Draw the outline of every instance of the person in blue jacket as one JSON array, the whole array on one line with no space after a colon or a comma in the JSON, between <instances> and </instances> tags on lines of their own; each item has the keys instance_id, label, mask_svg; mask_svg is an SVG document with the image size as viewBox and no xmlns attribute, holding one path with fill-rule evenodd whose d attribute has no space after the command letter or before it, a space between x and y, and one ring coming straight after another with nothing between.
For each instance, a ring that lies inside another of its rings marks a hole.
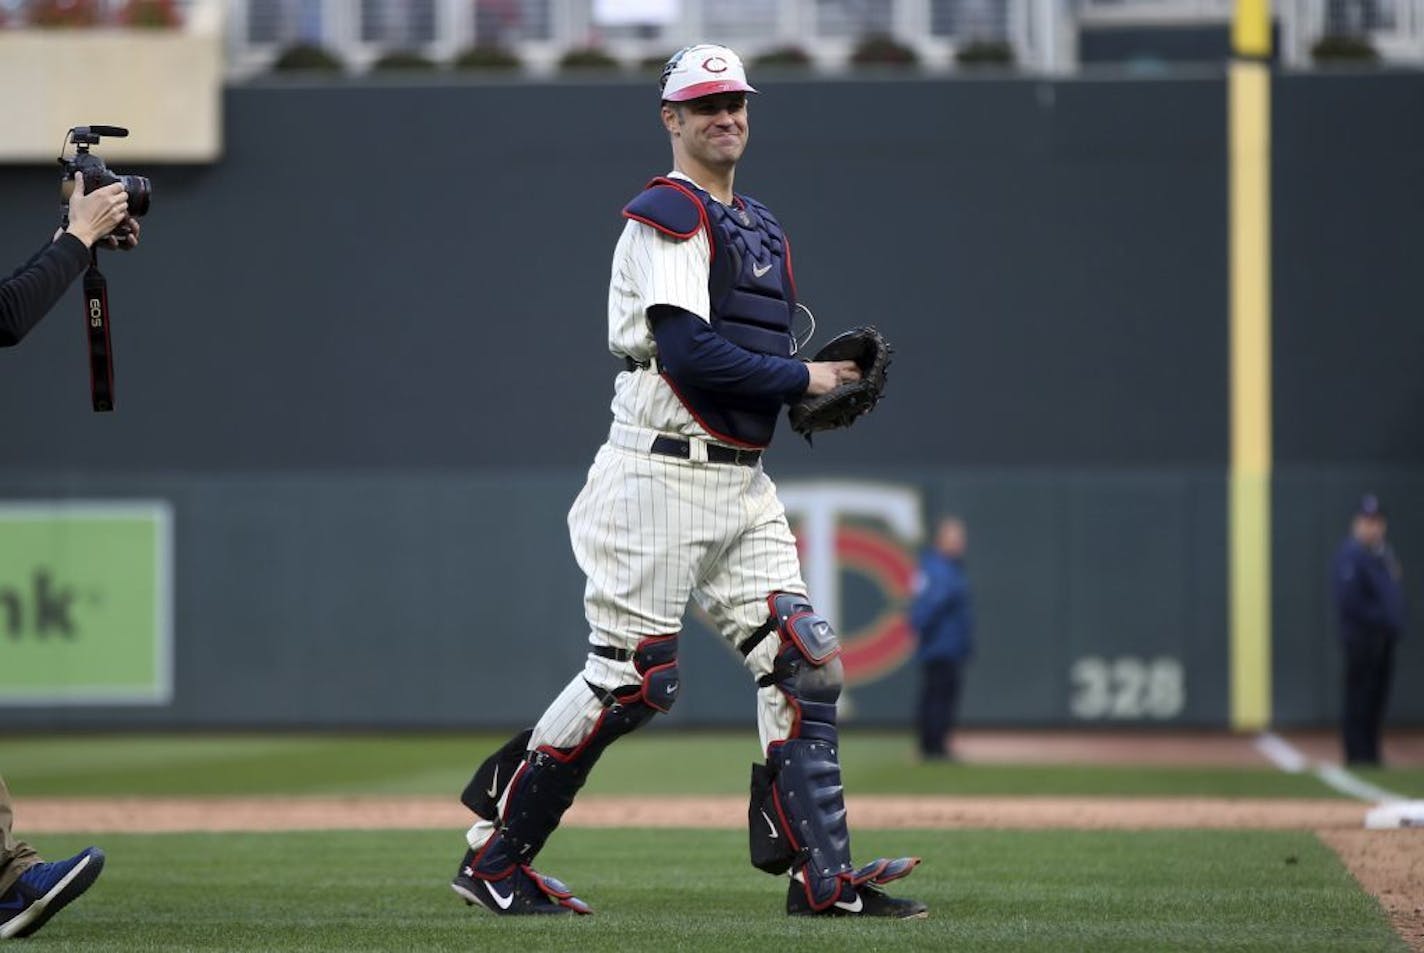
<instances>
[{"instance_id":1,"label":"person in blue jacket","mask_svg":"<svg viewBox=\"0 0 1424 953\"><path fill-rule=\"evenodd\" d=\"M917 718L920 755L928 761L950 758L950 740L962 685L963 669L972 655L974 622L970 587L965 565L968 535L964 521L954 515L939 519L932 544L922 553L917 590L910 609L910 621L918 639L917 658L922 665L923 683Z\"/></svg>"},{"instance_id":2,"label":"person in blue jacket","mask_svg":"<svg viewBox=\"0 0 1424 953\"><path fill-rule=\"evenodd\" d=\"M1391 681L1395 644L1404 631L1405 615L1401 565L1386 540L1387 520L1377 496L1363 496L1354 516L1350 534L1335 553L1332 570L1332 587L1338 615L1345 664L1342 733L1345 762L1357 765L1380 765L1380 745L1384 715Z\"/></svg>"}]
</instances>

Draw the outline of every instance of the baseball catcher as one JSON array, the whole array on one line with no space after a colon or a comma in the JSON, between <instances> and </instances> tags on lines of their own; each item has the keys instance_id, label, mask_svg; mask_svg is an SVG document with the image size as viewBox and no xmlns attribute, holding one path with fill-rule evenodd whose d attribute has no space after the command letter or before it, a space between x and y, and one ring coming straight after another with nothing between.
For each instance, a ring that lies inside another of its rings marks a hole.
<instances>
[{"instance_id":1,"label":"baseball catcher","mask_svg":"<svg viewBox=\"0 0 1424 953\"><path fill-rule=\"evenodd\" d=\"M585 575L586 660L532 728L517 735L478 766L462 799L475 815L451 889L466 902L502 916L587 914L591 908L566 885L532 866L607 748L676 704L682 680L678 657L684 614L694 597L723 639L737 650L757 687L756 718L763 760L753 764L749 816L751 862L783 880L786 913L797 916L914 919L929 915L926 904L885 890L919 865L915 856L854 862L842 783L836 704L845 678L833 624L816 610L801 572L796 540L762 460L785 407L802 433L847 425L874 406L882 393L889 348L874 328L857 329L833 340L812 361L799 360L792 325L798 306L789 236L766 204L733 189L734 170L748 142L748 85L739 56L725 47L701 44L676 53L661 75L659 115L673 151L674 169L653 179L622 209L626 222L614 251L608 298L608 349L618 360L610 430L567 517L574 556Z\"/></svg>"}]
</instances>

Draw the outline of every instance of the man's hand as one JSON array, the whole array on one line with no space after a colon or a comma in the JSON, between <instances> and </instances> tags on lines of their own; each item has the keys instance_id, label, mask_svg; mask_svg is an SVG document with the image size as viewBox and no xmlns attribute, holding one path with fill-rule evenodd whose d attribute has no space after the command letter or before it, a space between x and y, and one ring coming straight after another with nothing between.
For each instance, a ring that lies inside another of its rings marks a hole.
<instances>
[{"instance_id":1,"label":"man's hand","mask_svg":"<svg viewBox=\"0 0 1424 953\"><path fill-rule=\"evenodd\" d=\"M809 373L809 383L804 396L815 397L828 393L840 384L858 381L861 377L861 372L855 361L843 360L844 361L809 362L807 366Z\"/></svg>"},{"instance_id":2,"label":"man's hand","mask_svg":"<svg viewBox=\"0 0 1424 953\"><path fill-rule=\"evenodd\" d=\"M85 194L82 173L75 172L75 184L69 202L69 224L67 231L89 247L102 237L106 236L128 218L128 197L122 183L113 183L90 194ZM130 247L136 243L137 229L134 229L134 241L125 247ZM121 247L117 240L108 247Z\"/></svg>"}]
</instances>

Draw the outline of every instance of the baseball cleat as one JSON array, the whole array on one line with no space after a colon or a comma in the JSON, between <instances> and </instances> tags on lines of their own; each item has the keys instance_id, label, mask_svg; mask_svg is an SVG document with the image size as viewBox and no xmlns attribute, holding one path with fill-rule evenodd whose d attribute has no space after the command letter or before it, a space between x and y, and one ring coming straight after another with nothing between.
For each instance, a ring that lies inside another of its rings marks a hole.
<instances>
[{"instance_id":1,"label":"baseball cleat","mask_svg":"<svg viewBox=\"0 0 1424 953\"><path fill-rule=\"evenodd\" d=\"M38 864L25 870L12 888L0 897L0 939L28 937L36 932L56 913L87 890L96 880L103 868L105 856L101 848L91 847L67 860Z\"/></svg>"},{"instance_id":2,"label":"baseball cleat","mask_svg":"<svg viewBox=\"0 0 1424 953\"><path fill-rule=\"evenodd\" d=\"M801 870L794 872L788 885L787 910L789 915L812 916L855 916L900 919L920 919L928 917L928 908L923 902L892 897L884 892L882 885L909 875L920 863L919 857L903 857L894 859L881 858L838 878L838 891L832 895L812 890L808 885ZM821 894L827 898L817 904L812 893Z\"/></svg>"},{"instance_id":3,"label":"baseball cleat","mask_svg":"<svg viewBox=\"0 0 1424 953\"><path fill-rule=\"evenodd\" d=\"M498 877L491 877L477 870L477 852L468 850L451 887L469 905L479 905L497 915L592 914L592 910L559 880L541 874L528 865L516 865Z\"/></svg>"}]
</instances>

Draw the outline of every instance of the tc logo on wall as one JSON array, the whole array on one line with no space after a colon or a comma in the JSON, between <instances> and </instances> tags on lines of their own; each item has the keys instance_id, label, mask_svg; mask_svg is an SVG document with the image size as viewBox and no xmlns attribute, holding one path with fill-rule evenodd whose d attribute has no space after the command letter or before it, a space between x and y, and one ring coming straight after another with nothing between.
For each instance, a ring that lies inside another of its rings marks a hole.
<instances>
[{"instance_id":1,"label":"tc logo on wall","mask_svg":"<svg viewBox=\"0 0 1424 953\"><path fill-rule=\"evenodd\" d=\"M868 482L830 481L786 483L778 491L800 543L802 569L814 607L834 624L841 638L847 686L874 681L898 669L913 653L916 642L905 615L905 605L912 592L917 566L913 550L923 534L922 503L917 489ZM845 572L856 574L869 583L875 605L855 607L866 611L851 612L842 582ZM843 620L868 616L872 621L851 628Z\"/></svg>"},{"instance_id":2,"label":"tc logo on wall","mask_svg":"<svg viewBox=\"0 0 1424 953\"><path fill-rule=\"evenodd\" d=\"M83 503L0 504L0 704L23 705L84 704L165 704L172 698L171 620L171 515L167 503Z\"/></svg>"}]
</instances>

